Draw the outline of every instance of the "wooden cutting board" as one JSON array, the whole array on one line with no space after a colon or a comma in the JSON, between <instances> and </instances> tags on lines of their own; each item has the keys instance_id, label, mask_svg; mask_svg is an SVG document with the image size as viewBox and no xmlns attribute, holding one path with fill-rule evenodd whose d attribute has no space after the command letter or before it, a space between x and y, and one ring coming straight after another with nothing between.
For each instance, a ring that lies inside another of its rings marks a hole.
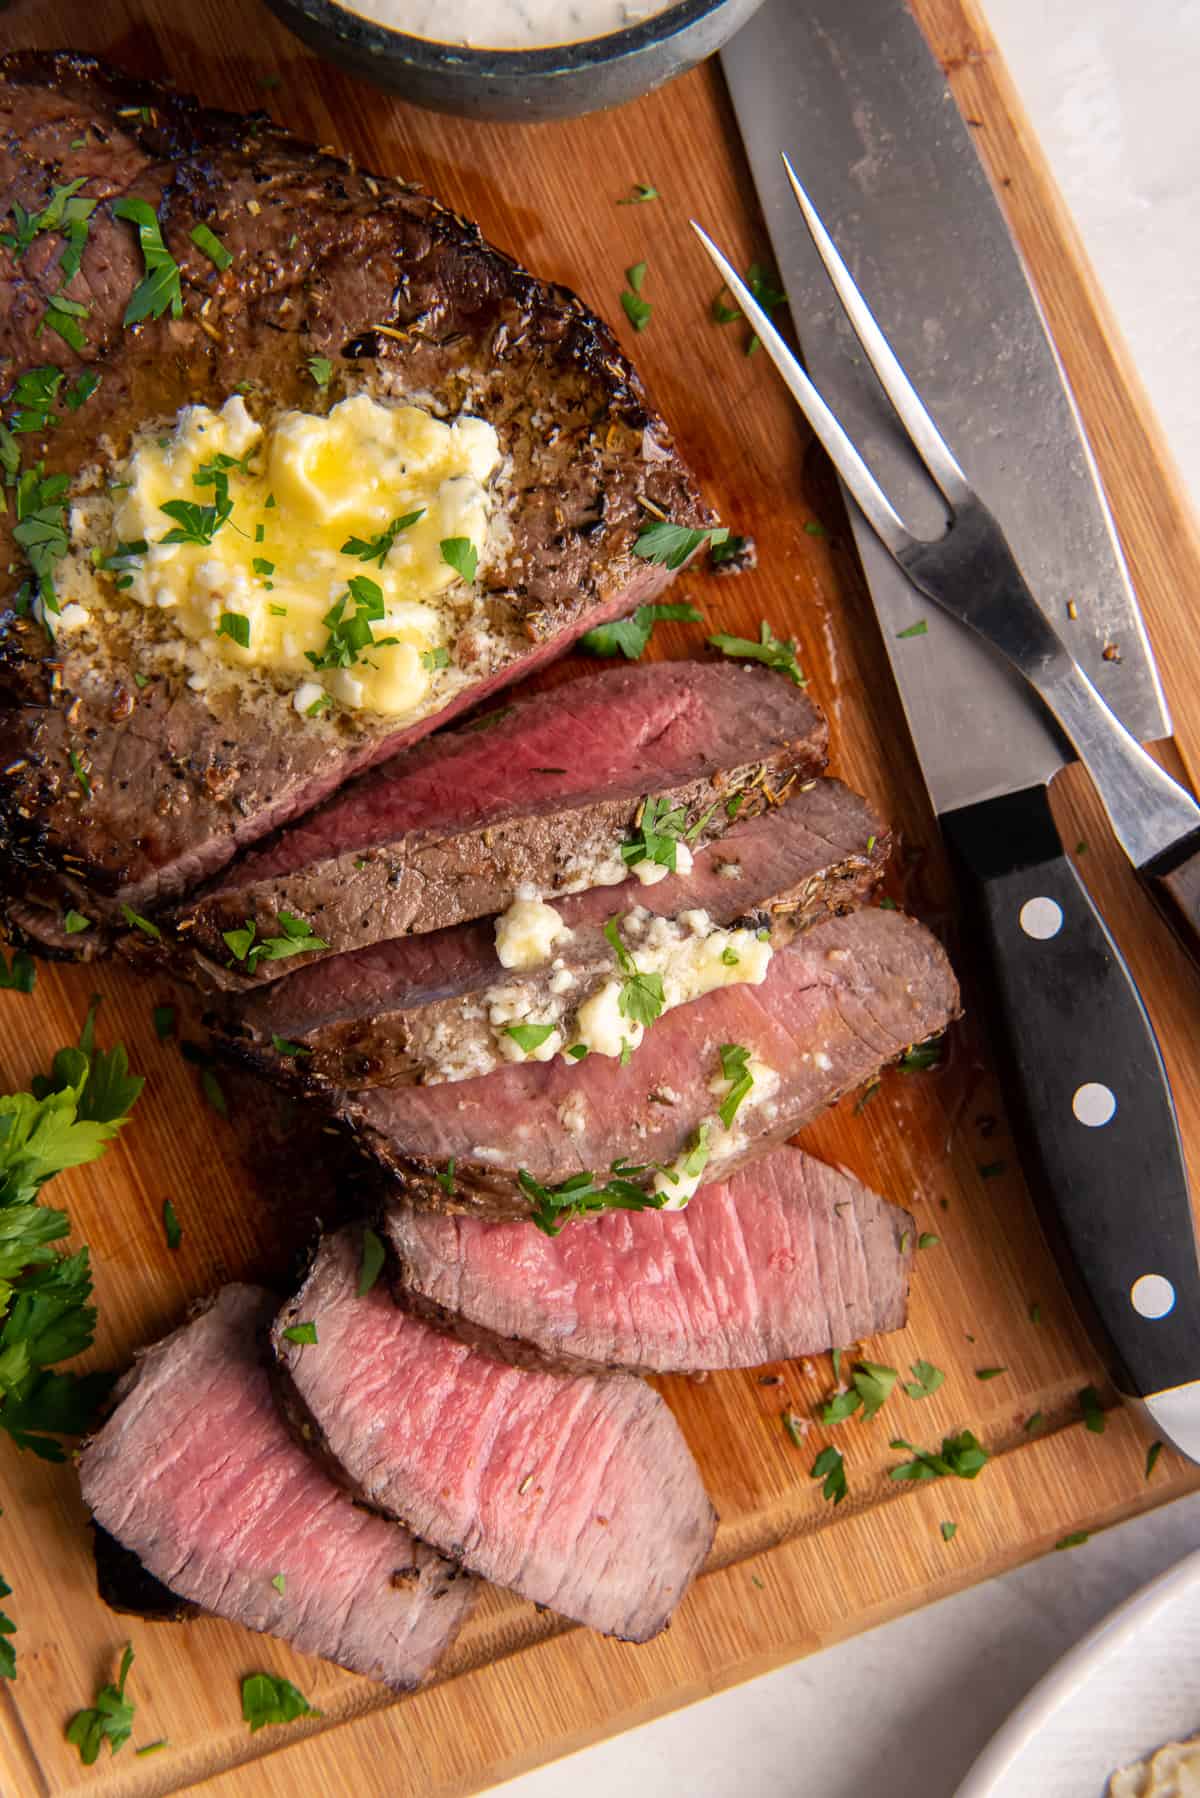
<instances>
[{"instance_id":1,"label":"wooden cutting board","mask_svg":"<svg viewBox=\"0 0 1200 1798\"><path fill-rule=\"evenodd\" d=\"M795 1446L780 1423L785 1406L805 1417L833 1385L830 1361L663 1384L723 1518L712 1563L665 1636L641 1649L606 1642L490 1591L433 1688L400 1703L374 1685L221 1622L157 1626L113 1616L96 1599L76 1476L0 1446L0 1568L11 1584L20 1677L0 1690L0 1790L155 1795L200 1782L229 1798L307 1792L434 1798L466 1793L1042 1553L1068 1532L1096 1528L1200 1486L1200 1473L1168 1451L1146 1482L1146 1440L1130 1413L1111 1410L1103 1435L1083 1428L1076 1395L1102 1372L1062 1290L1016 1169L964 955L968 1015L939 1074L890 1075L865 1109L848 1102L805 1134L806 1143L910 1206L937 1243L918 1254L909 1329L867 1346L871 1357L904 1369L920 1356L947 1370L942 1390L921 1404L896 1395L876 1422L840 1426L851 1494L835 1511L808 1475L824 1431ZM240 110L262 105L299 134L432 188L544 276L570 283L619 327L724 520L759 541L759 569L736 579L688 575L679 588L724 629L753 634L761 617L798 638L814 694L831 714L834 770L873 797L902 832L894 891L960 948L942 859L832 478L763 357L746 358L742 328L711 321L712 280L685 222L695 212L747 262L767 246L719 74L714 65L613 116L523 130L465 124L409 109L313 60L254 0L24 0L0 20L2 47L77 45ZM34 998L0 993L0 1083L18 1088L76 1033L90 992L103 991L102 1039L123 1039L149 1082L131 1127L99 1164L51 1189L93 1251L101 1322L95 1362L109 1365L180 1319L189 1300L228 1276L281 1277L290 1238L293 1154L274 1163L261 1097L230 1084L231 1122L209 1109L176 1045L156 1041L150 1007L167 994L114 965L41 971ZM1093 436L1179 725L1166 759L1200 765L1200 655L1189 613L1200 579L1200 546L1182 492L984 25L966 0L914 0L1009 208ZM1132 962L1163 1040L1194 1172L1200 1172L1200 1097L1193 1057L1200 986L1117 857L1086 782L1071 771L1056 791L1063 829ZM134 1744L86 1771L63 1740L63 1723L113 1671L125 1640L136 1646ZM974 1427L994 1454L979 1480L910 1488L888 1481L892 1435L929 1445L960 1426ZM287 1674L321 1707L323 1717L250 1736L239 1716L239 1679L257 1668ZM653 321L635 340L617 304L625 267L645 258ZM700 653L700 627L660 631L666 654ZM185 1232L177 1254L166 1250L159 1216L171 1196ZM655 204L617 207L636 180L659 186ZM170 1747L142 1760L132 1750L162 1737ZM1008 1370L982 1384L977 1368Z\"/></svg>"}]
</instances>

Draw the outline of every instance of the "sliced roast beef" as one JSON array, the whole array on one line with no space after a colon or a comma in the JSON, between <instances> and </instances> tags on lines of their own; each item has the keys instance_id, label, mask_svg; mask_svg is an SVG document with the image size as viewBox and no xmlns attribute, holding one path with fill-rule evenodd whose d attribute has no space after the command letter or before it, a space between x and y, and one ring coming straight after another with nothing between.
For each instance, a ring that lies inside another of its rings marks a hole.
<instances>
[{"instance_id":1,"label":"sliced roast beef","mask_svg":"<svg viewBox=\"0 0 1200 1798\"><path fill-rule=\"evenodd\" d=\"M473 1350L398 1308L381 1282L359 1297L361 1245L354 1231L324 1238L304 1287L279 1315L273 1342L303 1412L361 1500L400 1520L465 1567L571 1619L626 1640L645 1641L665 1625L709 1551L716 1521L684 1439L663 1399L639 1379L519 1369Z\"/></svg>"},{"instance_id":2,"label":"sliced roast beef","mask_svg":"<svg viewBox=\"0 0 1200 1798\"><path fill-rule=\"evenodd\" d=\"M275 1405L263 1357L263 1338L277 1301L259 1288L230 1284L202 1314L143 1353L117 1390L118 1407L78 1458L83 1495L97 1523L178 1599L404 1690L419 1684L449 1646L472 1601L472 1582L397 1525L361 1511L293 1439Z\"/></svg>"},{"instance_id":3,"label":"sliced roast beef","mask_svg":"<svg viewBox=\"0 0 1200 1798\"><path fill-rule=\"evenodd\" d=\"M548 894L622 881L627 871L618 852L648 794L685 811L698 843L719 836L736 815L754 816L825 764L826 724L801 690L763 670L726 663L672 662L612 668L513 703L498 713L431 739L358 782L232 868L216 891L189 904L176 919L177 940L216 985L269 981L294 971L298 958L232 957L225 933L254 926L260 941L281 936L280 914L302 918L333 954L501 911L519 886Z\"/></svg>"},{"instance_id":4,"label":"sliced roast beef","mask_svg":"<svg viewBox=\"0 0 1200 1798\"><path fill-rule=\"evenodd\" d=\"M683 1212L613 1212L551 1238L525 1221L491 1222L394 1203L385 1211L386 1234L397 1259L403 1304L471 1342L519 1362L532 1353L558 1365L673 1373L752 1366L816 1353L904 1325L913 1220L857 1181L795 1148L785 1148L759 1159L724 1183L704 1187Z\"/></svg>"},{"instance_id":5,"label":"sliced roast beef","mask_svg":"<svg viewBox=\"0 0 1200 1798\"><path fill-rule=\"evenodd\" d=\"M261 424L288 406L318 412L359 391L425 405L442 417L474 413L495 426L506 462L496 498L504 516L501 550L481 567L473 612L423 714L395 719L348 711L327 720L304 716L263 678L214 696L158 665L154 647L170 621L124 602L112 576L101 574L91 624L53 643L16 595L28 572L11 502L0 519L10 577L0 638L0 802L11 916L36 937L91 953L102 932L62 935L64 906L119 921L122 902L143 910L221 867L238 847L317 802L345 779L563 650L585 629L653 597L671 572L633 552L646 515L699 526L709 521L686 469L610 331L569 291L534 280L465 221L404 181L378 176L290 137L266 120L210 111L171 91L127 78L83 55L16 52L0 60L0 213L19 203L37 217L58 185L81 181L80 200L95 200L79 271L63 281L63 237L44 228L27 249L0 246L6 302L0 322L4 389L35 364L65 372L43 427L27 403L17 438L26 466L71 476L73 496L97 468L99 484L136 431L196 402L219 406L236 390ZM182 311L124 326L124 312L145 271L134 225L113 215L111 203L131 194L149 203L182 276ZM47 300L58 290L88 308L80 354L45 325ZM221 269L192 239L200 225L230 254ZM101 383L75 403L83 362ZM312 357L333 365L324 387L314 381Z\"/></svg>"},{"instance_id":6,"label":"sliced roast beef","mask_svg":"<svg viewBox=\"0 0 1200 1798\"><path fill-rule=\"evenodd\" d=\"M716 926L770 926L780 942L827 911L844 909L866 896L882 872L891 842L885 828L861 799L835 780L806 782L783 806L737 822L720 840L696 853L692 869L644 886L636 877L615 888L596 888L558 900L554 906L572 939L555 946L551 959L533 971L505 970L497 959L493 921L408 937L322 960L260 991L234 1001L216 1027L234 1046L269 1068L323 1084L356 1089L437 1078L443 1068L465 1071L499 1064L497 1041L481 997L499 987L509 1016L533 1015L562 1000L564 969L571 974L573 1003L585 996L586 970L612 971L613 950L601 927L611 917L637 907L666 918L699 907Z\"/></svg>"},{"instance_id":7,"label":"sliced roast beef","mask_svg":"<svg viewBox=\"0 0 1200 1798\"><path fill-rule=\"evenodd\" d=\"M824 919L773 956L763 984L725 987L667 1013L651 1027L627 1064L594 1053L577 1062L526 1063L461 1083L420 1087L376 1088L344 1097L341 1108L372 1152L399 1175L416 1202L495 1217L535 1215L550 1223L607 1201L579 1187L581 1174L612 1190L608 1202L623 1205L658 1188L657 1202L684 1195L684 1179L722 1180L752 1156L782 1142L840 1096L870 1078L912 1044L938 1032L958 1013L958 988L942 948L924 926L896 911L879 908ZM754 1082L726 1130L715 1115L730 1084L722 1079L721 1045L745 1048Z\"/></svg>"}]
</instances>

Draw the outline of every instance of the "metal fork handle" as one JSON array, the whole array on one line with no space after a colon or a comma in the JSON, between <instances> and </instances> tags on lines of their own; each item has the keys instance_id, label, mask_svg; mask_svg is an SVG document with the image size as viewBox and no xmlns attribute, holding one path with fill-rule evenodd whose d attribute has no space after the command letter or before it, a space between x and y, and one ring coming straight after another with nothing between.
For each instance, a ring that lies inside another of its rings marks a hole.
<instances>
[{"instance_id":1,"label":"metal fork handle","mask_svg":"<svg viewBox=\"0 0 1200 1798\"><path fill-rule=\"evenodd\" d=\"M931 542L911 542L896 557L914 584L945 611L968 626L1014 664L1038 694L1090 773L1119 842L1138 869L1170 853L1200 829L1200 805L1157 763L1123 725L1077 663L1031 593L998 523L974 494L956 507L947 534Z\"/></svg>"}]
</instances>

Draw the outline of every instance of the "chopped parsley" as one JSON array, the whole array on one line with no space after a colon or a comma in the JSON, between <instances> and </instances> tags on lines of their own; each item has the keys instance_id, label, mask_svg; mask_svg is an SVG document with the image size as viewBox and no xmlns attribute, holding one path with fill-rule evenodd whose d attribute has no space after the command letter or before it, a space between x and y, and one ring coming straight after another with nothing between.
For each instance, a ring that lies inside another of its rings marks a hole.
<instances>
[{"instance_id":1,"label":"chopped parsley","mask_svg":"<svg viewBox=\"0 0 1200 1798\"><path fill-rule=\"evenodd\" d=\"M1054 1546L1056 1551L1066 1551L1084 1545L1090 1540L1090 1532L1085 1530L1079 1530L1066 1535L1057 1541Z\"/></svg>"},{"instance_id":2,"label":"chopped parsley","mask_svg":"<svg viewBox=\"0 0 1200 1798\"><path fill-rule=\"evenodd\" d=\"M1160 1440L1156 1440L1148 1448L1145 1465L1145 1479L1149 1481L1165 1444Z\"/></svg>"},{"instance_id":3,"label":"chopped parsley","mask_svg":"<svg viewBox=\"0 0 1200 1798\"><path fill-rule=\"evenodd\" d=\"M126 308L123 323L128 327L150 317L159 318L169 309L173 318L180 318L183 309L179 267L165 245L156 213L146 201L137 198L115 200L112 208L114 215L135 224L145 267L145 276L134 291Z\"/></svg>"},{"instance_id":4,"label":"chopped parsley","mask_svg":"<svg viewBox=\"0 0 1200 1798\"><path fill-rule=\"evenodd\" d=\"M544 1044L555 1032L555 1024L511 1024L504 1027L504 1034L511 1038L526 1056Z\"/></svg>"},{"instance_id":5,"label":"chopped parsley","mask_svg":"<svg viewBox=\"0 0 1200 1798\"><path fill-rule=\"evenodd\" d=\"M362 1251L356 1295L361 1298L366 1296L376 1284L385 1261L385 1249L381 1239L374 1229L364 1226L362 1241Z\"/></svg>"},{"instance_id":6,"label":"chopped parsley","mask_svg":"<svg viewBox=\"0 0 1200 1798\"><path fill-rule=\"evenodd\" d=\"M191 241L214 265L219 272L224 272L232 263L234 257L207 225L199 222L190 232Z\"/></svg>"},{"instance_id":7,"label":"chopped parsley","mask_svg":"<svg viewBox=\"0 0 1200 1798\"><path fill-rule=\"evenodd\" d=\"M299 954L328 949L329 943L314 933L306 920L288 911L279 911L277 919L283 935L272 938L256 938L257 926L254 920L247 918L244 928L223 932L223 939L237 962L245 962L247 973L254 974L260 960L284 959Z\"/></svg>"},{"instance_id":8,"label":"chopped parsley","mask_svg":"<svg viewBox=\"0 0 1200 1798\"><path fill-rule=\"evenodd\" d=\"M612 917L603 927L604 935L612 946L623 977L618 1002L620 1015L646 1028L652 1025L661 1014L665 1003L663 979L658 972L642 972L620 936L620 917Z\"/></svg>"},{"instance_id":9,"label":"chopped parsley","mask_svg":"<svg viewBox=\"0 0 1200 1798\"><path fill-rule=\"evenodd\" d=\"M750 265L746 277L746 283L758 304L769 314L786 302L786 295L778 284L778 277L765 265L755 262ZM727 288L722 287L712 302L712 317L717 324L724 326L735 322L743 316L740 308L734 304ZM759 346L759 338L752 334L746 344L745 355L753 355Z\"/></svg>"},{"instance_id":10,"label":"chopped parsley","mask_svg":"<svg viewBox=\"0 0 1200 1798\"><path fill-rule=\"evenodd\" d=\"M48 299L45 313L35 330L35 336L39 335L43 328L53 331L77 353L81 353L88 345L80 321L90 316L90 309L82 302L71 300L60 292L53 295Z\"/></svg>"},{"instance_id":11,"label":"chopped parsley","mask_svg":"<svg viewBox=\"0 0 1200 1798\"><path fill-rule=\"evenodd\" d=\"M947 1520L940 1523L940 1533L944 1542L950 1542L956 1535L958 1526L956 1522Z\"/></svg>"},{"instance_id":12,"label":"chopped parsley","mask_svg":"<svg viewBox=\"0 0 1200 1798\"><path fill-rule=\"evenodd\" d=\"M466 537L451 537L440 541L440 549L442 560L456 572L464 582L471 584L475 580L478 564L478 553L471 539Z\"/></svg>"},{"instance_id":13,"label":"chopped parsley","mask_svg":"<svg viewBox=\"0 0 1200 1798\"><path fill-rule=\"evenodd\" d=\"M333 364L328 358L315 354L307 359L306 365L313 379L319 388L323 389L327 387L332 377L333 371Z\"/></svg>"},{"instance_id":14,"label":"chopped parsley","mask_svg":"<svg viewBox=\"0 0 1200 1798\"><path fill-rule=\"evenodd\" d=\"M642 332L651 320L653 309L652 304L635 291L623 290L620 296L620 302L635 332Z\"/></svg>"},{"instance_id":15,"label":"chopped parsley","mask_svg":"<svg viewBox=\"0 0 1200 1798\"><path fill-rule=\"evenodd\" d=\"M315 669L344 668L353 666L364 649L396 643L395 637L374 638L371 625L384 617L383 593L378 583L363 574L349 578L347 593L341 596L324 616L322 622L330 633L322 652L305 651L306 658ZM354 611L347 613L347 605L353 601Z\"/></svg>"},{"instance_id":16,"label":"chopped parsley","mask_svg":"<svg viewBox=\"0 0 1200 1798\"><path fill-rule=\"evenodd\" d=\"M451 1157L445 1169L440 1172L435 1176L437 1183L448 1196L453 1196L455 1189L456 1158Z\"/></svg>"},{"instance_id":17,"label":"chopped parsley","mask_svg":"<svg viewBox=\"0 0 1200 1798\"><path fill-rule=\"evenodd\" d=\"M1094 1386L1088 1386L1079 1393L1079 1401L1081 1414L1088 1430L1096 1434L1104 1434L1106 1427L1106 1420L1102 1407L1099 1393Z\"/></svg>"},{"instance_id":18,"label":"chopped parsley","mask_svg":"<svg viewBox=\"0 0 1200 1798\"><path fill-rule=\"evenodd\" d=\"M85 797L90 798L92 794L92 788L87 766L76 750L72 747L68 753L68 759L75 779Z\"/></svg>"},{"instance_id":19,"label":"chopped parsley","mask_svg":"<svg viewBox=\"0 0 1200 1798\"><path fill-rule=\"evenodd\" d=\"M633 293L640 293L647 273L648 265L646 261L642 260L626 269L626 280Z\"/></svg>"},{"instance_id":20,"label":"chopped parsley","mask_svg":"<svg viewBox=\"0 0 1200 1798\"><path fill-rule=\"evenodd\" d=\"M731 1128L736 1113L753 1087L754 1079L749 1070L750 1051L742 1046L730 1043L720 1044L718 1050L723 1078L730 1083L730 1088L719 1106L718 1114L725 1129Z\"/></svg>"},{"instance_id":21,"label":"chopped parsley","mask_svg":"<svg viewBox=\"0 0 1200 1798\"><path fill-rule=\"evenodd\" d=\"M282 1333L286 1340L295 1344L304 1345L314 1345L318 1343L317 1327L315 1321L307 1320L285 1328Z\"/></svg>"},{"instance_id":22,"label":"chopped parsley","mask_svg":"<svg viewBox=\"0 0 1200 1798\"><path fill-rule=\"evenodd\" d=\"M135 928L152 940L161 940L162 934L160 927L147 918L137 912L126 903L122 903L121 911L125 921L130 927Z\"/></svg>"},{"instance_id":23,"label":"chopped parsley","mask_svg":"<svg viewBox=\"0 0 1200 1798\"><path fill-rule=\"evenodd\" d=\"M310 1056L313 1052L310 1048L303 1044L272 1033L271 1038L272 1046L275 1052L287 1058L297 1059L303 1057Z\"/></svg>"},{"instance_id":24,"label":"chopped parsley","mask_svg":"<svg viewBox=\"0 0 1200 1798\"><path fill-rule=\"evenodd\" d=\"M941 1387L945 1379L944 1372L924 1359L911 1364L911 1371L914 1377L912 1381L904 1383L904 1391L910 1399L919 1400L929 1397Z\"/></svg>"},{"instance_id":25,"label":"chopped parsley","mask_svg":"<svg viewBox=\"0 0 1200 1798\"><path fill-rule=\"evenodd\" d=\"M17 1675L15 1645L6 1639L16 1633L16 1625L4 1612L0 1610L0 1678L15 1679ZM12 1589L0 1574L0 1600L11 1596Z\"/></svg>"},{"instance_id":26,"label":"chopped parsley","mask_svg":"<svg viewBox=\"0 0 1200 1798\"><path fill-rule=\"evenodd\" d=\"M63 281L69 281L78 271L82 250L88 234L88 221L98 202L79 196L86 178L79 178L67 184L53 187L46 205L36 213L29 212L17 201L11 208L15 230L0 232L0 241L18 257L24 256L40 232L61 232L67 241L60 263Z\"/></svg>"},{"instance_id":27,"label":"chopped parsley","mask_svg":"<svg viewBox=\"0 0 1200 1798\"><path fill-rule=\"evenodd\" d=\"M1007 1367L1001 1366L989 1366L974 1370L976 1379L982 1382L988 1382L1007 1373Z\"/></svg>"},{"instance_id":28,"label":"chopped parsley","mask_svg":"<svg viewBox=\"0 0 1200 1798\"><path fill-rule=\"evenodd\" d=\"M247 615L237 612L221 612L215 635L218 637L227 636L243 649L248 649L250 644L250 620Z\"/></svg>"},{"instance_id":29,"label":"chopped parsley","mask_svg":"<svg viewBox=\"0 0 1200 1798\"><path fill-rule=\"evenodd\" d=\"M64 917L63 924L66 935L79 934L91 928L92 921L74 908L69 908Z\"/></svg>"},{"instance_id":30,"label":"chopped parsley","mask_svg":"<svg viewBox=\"0 0 1200 1798\"><path fill-rule=\"evenodd\" d=\"M816 1456L811 1472L811 1479L822 1481L822 1496L837 1505L845 1499L848 1490L843 1455L835 1446L829 1445Z\"/></svg>"},{"instance_id":31,"label":"chopped parsley","mask_svg":"<svg viewBox=\"0 0 1200 1798\"><path fill-rule=\"evenodd\" d=\"M162 1210L162 1215L165 1238L168 1248L172 1251L179 1249L182 1238L182 1229L172 1202L169 1198L164 1200Z\"/></svg>"},{"instance_id":32,"label":"chopped parsley","mask_svg":"<svg viewBox=\"0 0 1200 1798\"><path fill-rule=\"evenodd\" d=\"M556 1184L543 1184L523 1168L518 1170L518 1184L532 1206L532 1222L547 1235L556 1236L567 1222L585 1215L614 1209L641 1210L661 1207L661 1199L648 1193L628 1176L644 1175L647 1168L616 1162L607 1179L590 1172L580 1172Z\"/></svg>"},{"instance_id":33,"label":"chopped parsley","mask_svg":"<svg viewBox=\"0 0 1200 1798\"><path fill-rule=\"evenodd\" d=\"M851 1375L851 1385L847 1391L836 1395L821 1409L820 1420L827 1425L845 1421L861 1409L863 1421L868 1421L876 1415L891 1394L898 1377L896 1369L865 1361L856 1364Z\"/></svg>"},{"instance_id":34,"label":"chopped parsley","mask_svg":"<svg viewBox=\"0 0 1200 1798\"><path fill-rule=\"evenodd\" d=\"M411 527L424 516L425 508L420 508L405 515L392 519L383 532L369 540L352 535L341 547L341 554L355 557L365 563L377 561L381 567L399 533Z\"/></svg>"},{"instance_id":35,"label":"chopped parsley","mask_svg":"<svg viewBox=\"0 0 1200 1798\"><path fill-rule=\"evenodd\" d=\"M616 202L620 206L643 204L656 200L660 197L659 191L656 186L648 183L636 182L633 186L630 195Z\"/></svg>"},{"instance_id":36,"label":"chopped parsley","mask_svg":"<svg viewBox=\"0 0 1200 1798\"><path fill-rule=\"evenodd\" d=\"M966 1479L975 1479L990 1457L971 1431L964 1430L957 1435L945 1436L940 1452L919 1450L903 1439L894 1439L890 1445L893 1449L908 1451L914 1458L889 1470L889 1477L894 1481L925 1481L951 1476Z\"/></svg>"},{"instance_id":37,"label":"chopped parsley","mask_svg":"<svg viewBox=\"0 0 1200 1798\"><path fill-rule=\"evenodd\" d=\"M13 951L11 965L6 960L4 954L0 950L0 989L32 994L36 984L36 966L29 954L23 951Z\"/></svg>"},{"instance_id":38,"label":"chopped parsley","mask_svg":"<svg viewBox=\"0 0 1200 1798\"><path fill-rule=\"evenodd\" d=\"M938 1234L931 1232L921 1232L918 1237L917 1247L920 1251L939 1245L941 1239Z\"/></svg>"},{"instance_id":39,"label":"chopped parsley","mask_svg":"<svg viewBox=\"0 0 1200 1798\"><path fill-rule=\"evenodd\" d=\"M897 639L909 639L924 636L927 632L927 621L923 618L896 633Z\"/></svg>"},{"instance_id":40,"label":"chopped parsley","mask_svg":"<svg viewBox=\"0 0 1200 1798\"><path fill-rule=\"evenodd\" d=\"M133 1645L127 1643L122 1656L116 1684L103 1684L96 1693L93 1707L79 1711L72 1717L65 1731L66 1741L77 1747L82 1764L90 1766L96 1762L103 1742L107 1740L112 1753L116 1754L131 1736L134 1717L134 1705L127 1701L125 1694L126 1682L134 1657Z\"/></svg>"},{"instance_id":41,"label":"chopped parsley","mask_svg":"<svg viewBox=\"0 0 1200 1798\"><path fill-rule=\"evenodd\" d=\"M442 645L421 652L420 659L423 668L430 672L445 668L450 664L450 654L448 649Z\"/></svg>"},{"instance_id":42,"label":"chopped parsley","mask_svg":"<svg viewBox=\"0 0 1200 1798\"><path fill-rule=\"evenodd\" d=\"M272 1587L282 1596L286 1594L286 1576L282 1573L278 1573L272 1577L271 1582Z\"/></svg>"},{"instance_id":43,"label":"chopped parsley","mask_svg":"<svg viewBox=\"0 0 1200 1798\"><path fill-rule=\"evenodd\" d=\"M159 541L164 544L179 544L188 543L204 546L210 545L216 533L228 519L232 510L226 493L223 503L220 496L213 505L204 505L176 498L160 504L159 509L174 522L172 527Z\"/></svg>"},{"instance_id":44,"label":"chopped parsley","mask_svg":"<svg viewBox=\"0 0 1200 1798\"><path fill-rule=\"evenodd\" d=\"M695 607L688 604L650 604L640 606L629 617L594 627L583 635L578 644L579 650L595 656L610 657L620 654L631 660L639 659L647 647L655 625L659 621L703 622L703 616Z\"/></svg>"},{"instance_id":45,"label":"chopped parsley","mask_svg":"<svg viewBox=\"0 0 1200 1798\"><path fill-rule=\"evenodd\" d=\"M801 1419L792 1409L788 1408L781 1413L781 1420L786 1433L795 1447L802 1448L808 1427L806 1420Z\"/></svg>"},{"instance_id":46,"label":"chopped parsley","mask_svg":"<svg viewBox=\"0 0 1200 1798\"><path fill-rule=\"evenodd\" d=\"M673 570L680 568L691 554L703 544L725 543L730 533L726 527L695 529L675 524L665 520L658 520L642 529L633 546L634 555Z\"/></svg>"},{"instance_id":47,"label":"chopped parsley","mask_svg":"<svg viewBox=\"0 0 1200 1798\"><path fill-rule=\"evenodd\" d=\"M620 854L627 868L644 860L666 867L672 873L676 872L678 842L687 829L687 814L684 808L672 808L664 797L649 796L642 803L633 832L621 845Z\"/></svg>"},{"instance_id":48,"label":"chopped parsley","mask_svg":"<svg viewBox=\"0 0 1200 1798\"><path fill-rule=\"evenodd\" d=\"M768 622L760 622L760 635L757 641L717 632L708 638L708 642L727 656L739 659L752 659L782 673L799 688L808 684L797 660L797 645L792 639L775 639Z\"/></svg>"},{"instance_id":49,"label":"chopped parsley","mask_svg":"<svg viewBox=\"0 0 1200 1798\"><path fill-rule=\"evenodd\" d=\"M65 474L45 476L42 463L33 467L14 474L16 519L12 535L24 552L33 574L37 593L46 612L55 614L60 610L53 580L54 569L68 548L66 496L70 477ZM13 423L13 430L21 429L19 413Z\"/></svg>"},{"instance_id":50,"label":"chopped parsley","mask_svg":"<svg viewBox=\"0 0 1200 1798\"><path fill-rule=\"evenodd\" d=\"M284 1678L261 1673L246 1675L241 1684L242 1715L252 1734L266 1725L285 1724L303 1716L323 1716L322 1712L311 1705L295 1685Z\"/></svg>"},{"instance_id":51,"label":"chopped parsley","mask_svg":"<svg viewBox=\"0 0 1200 1798\"><path fill-rule=\"evenodd\" d=\"M939 1067L942 1062L945 1040L942 1035L919 1044L910 1046L896 1064L902 1072L911 1073L931 1071Z\"/></svg>"}]
</instances>

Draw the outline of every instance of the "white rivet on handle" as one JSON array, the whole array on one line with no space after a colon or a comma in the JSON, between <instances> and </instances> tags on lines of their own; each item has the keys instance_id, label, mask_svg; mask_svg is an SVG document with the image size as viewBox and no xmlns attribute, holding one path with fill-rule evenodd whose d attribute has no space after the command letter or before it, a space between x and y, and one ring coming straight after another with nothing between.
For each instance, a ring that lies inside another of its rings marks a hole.
<instances>
[{"instance_id":1,"label":"white rivet on handle","mask_svg":"<svg viewBox=\"0 0 1200 1798\"><path fill-rule=\"evenodd\" d=\"M1140 1316L1150 1320L1156 1320L1168 1315L1174 1306L1176 1297L1173 1285L1166 1277L1159 1274L1145 1274L1134 1282L1130 1291L1131 1303Z\"/></svg>"},{"instance_id":2,"label":"white rivet on handle","mask_svg":"<svg viewBox=\"0 0 1200 1798\"><path fill-rule=\"evenodd\" d=\"M1028 899L1021 908L1018 921L1023 932L1032 939L1041 941L1051 939L1060 931L1063 921L1063 910L1053 898L1043 895Z\"/></svg>"},{"instance_id":3,"label":"white rivet on handle","mask_svg":"<svg viewBox=\"0 0 1200 1798\"><path fill-rule=\"evenodd\" d=\"M1107 1086L1097 1082L1089 1082L1081 1085L1075 1092L1072 1099L1072 1109L1077 1121L1090 1128L1099 1128L1109 1123L1117 1111L1117 1102L1115 1096Z\"/></svg>"}]
</instances>

